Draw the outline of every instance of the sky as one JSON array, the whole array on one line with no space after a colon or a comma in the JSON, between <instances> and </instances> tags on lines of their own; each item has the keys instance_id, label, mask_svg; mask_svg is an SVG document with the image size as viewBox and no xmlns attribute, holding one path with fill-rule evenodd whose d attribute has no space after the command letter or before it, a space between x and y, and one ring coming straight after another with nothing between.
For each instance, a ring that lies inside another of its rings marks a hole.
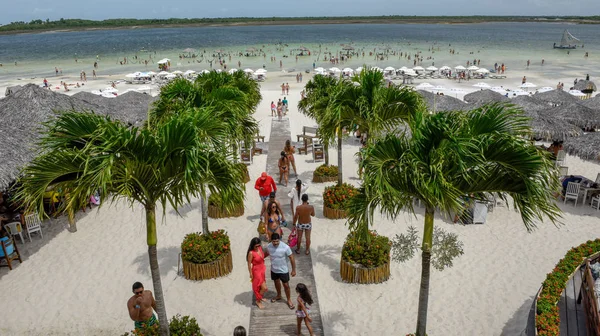
<instances>
[{"instance_id":1,"label":"sky","mask_svg":"<svg viewBox=\"0 0 600 336\"><path fill-rule=\"evenodd\" d=\"M2 0L0 15L0 25L16 21L29 21L37 19L57 20L61 18L78 18L98 20L113 18L179 18L232 17L247 16L256 17L331 16L411 15L449 16L466 15L600 15L600 0L579 0L575 1L561 0L413 0L240 0L105 0L98 1L83 0Z\"/></svg>"}]
</instances>

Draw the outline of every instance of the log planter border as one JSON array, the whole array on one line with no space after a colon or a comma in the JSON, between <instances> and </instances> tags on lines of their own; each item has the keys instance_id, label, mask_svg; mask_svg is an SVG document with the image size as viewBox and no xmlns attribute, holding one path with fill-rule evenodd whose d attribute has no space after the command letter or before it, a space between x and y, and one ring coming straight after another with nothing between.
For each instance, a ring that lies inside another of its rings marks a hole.
<instances>
[{"instance_id":1,"label":"log planter border","mask_svg":"<svg viewBox=\"0 0 600 336\"><path fill-rule=\"evenodd\" d=\"M208 204L208 215L210 218L214 218L216 219L220 218L235 217L239 217L243 215L244 213L244 206L245 205L241 204L237 206L231 211L227 211L223 209L223 210L217 206Z\"/></svg>"},{"instance_id":2,"label":"log planter border","mask_svg":"<svg viewBox=\"0 0 600 336\"><path fill-rule=\"evenodd\" d=\"M183 260L183 269L184 277L189 280L203 280L221 277L228 275L233 270L233 265L231 251L229 251L219 259L209 263L203 264L198 264Z\"/></svg>"},{"instance_id":3,"label":"log planter border","mask_svg":"<svg viewBox=\"0 0 600 336\"><path fill-rule=\"evenodd\" d=\"M348 283L371 284L382 283L388 280L390 276L390 264L389 260L384 264L380 266L372 268L368 268L361 265L352 264L342 259L340 263L340 274L343 281Z\"/></svg>"},{"instance_id":4,"label":"log planter border","mask_svg":"<svg viewBox=\"0 0 600 336\"><path fill-rule=\"evenodd\" d=\"M323 216L329 219L340 219L347 218L347 215L345 210L333 209L326 206L323 206Z\"/></svg>"},{"instance_id":5,"label":"log planter border","mask_svg":"<svg viewBox=\"0 0 600 336\"><path fill-rule=\"evenodd\" d=\"M314 171L312 181L314 183L318 183L333 182L337 181L338 177L337 176L329 177L331 176L326 176L316 175Z\"/></svg>"}]
</instances>

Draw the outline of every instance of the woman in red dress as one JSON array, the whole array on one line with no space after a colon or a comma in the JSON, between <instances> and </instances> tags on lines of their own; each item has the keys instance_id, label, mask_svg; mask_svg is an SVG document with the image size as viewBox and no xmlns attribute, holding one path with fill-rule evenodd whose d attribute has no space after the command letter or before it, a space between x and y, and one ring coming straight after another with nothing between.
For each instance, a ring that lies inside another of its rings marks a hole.
<instances>
[{"instance_id":1,"label":"woman in red dress","mask_svg":"<svg viewBox=\"0 0 600 336\"><path fill-rule=\"evenodd\" d=\"M256 237L251 240L248 250L247 257L248 268L253 289L256 299L256 303L260 310L264 308L263 302L267 300L263 298L263 294L267 291L267 287L265 275L266 267L264 263L265 255L262 248L260 239Z\"/></svg>"}]
</instances>

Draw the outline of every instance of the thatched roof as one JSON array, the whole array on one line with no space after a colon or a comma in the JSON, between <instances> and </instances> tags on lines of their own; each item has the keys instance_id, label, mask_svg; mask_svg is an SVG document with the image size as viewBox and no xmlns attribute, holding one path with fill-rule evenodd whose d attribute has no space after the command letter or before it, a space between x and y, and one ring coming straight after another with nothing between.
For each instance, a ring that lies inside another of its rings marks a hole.
<instances>
[{"instance_id":1,"label":"thatched roof","mask_svg":"<svg viewBox=\"0 0 600 336\"><path fill-rule=\"evenodd\" d=\"M535 112L533 112L526 115L531 118L530 123L534 138L543 139L547 141L556 140L565 140L568 138L579 136L583 133L580 127L578 127L566 121L543 117Z\"/></svg>"},{"instance_id":2,"label":"thatched roof","mask_svg":"<svg viewBox=\"0 0 600 336\"><path fill-rule=\"evenodd\" d=\"M437 95L427 91L420 90L416 91L423 97L427 105L429 110L434 111L451 111L468 110L472 107L460 100L456 98L450 96L442 95Z\"/></svg>"},{"instance_id":3,"label":"thatched roof","mask_svg":"<svg viewBox=\"0 0 600 336\"><path fill-rule=\"evenodd\" d=\"M537 93L533 95L533 97L543 102L546 102L552 105L562 105L576 102L580 101L578 98L572 95L565 91L556 89L550 91Z\"/></svg>"},{"instance_id":4,"label":"thatched roof","mask_svg":"<svg viewBox=\"0 0 600 336\"><path fill-rule=\"evenodd\" d=\"M134 125L141 125L145 119L149 105L155 99L147 95L136 93L127 93L116 98L106 98L84 93L80 93L72 97L43 88L33 84L30 84L0 100L0 141L3 145L0 149L0 156L2 160L0 167L0 190L5 188L18 177L20 170L34 158L35 152L34 146L38 138L41 124L56 115L55 111L75 110L80 111L93 111L97 113L111 116Z\"/></svg>"},{"instance_id":5,"label":"thatched roof","mask_svg":"<svg viewBox=\"0 0 600 336\"><path fill-rule=\"evenodd\" d=\"M572 155L576 155L583 159L590 160L600 160L600 132L594 132L575 138L569 139L563 143L563 147L566 152Z\"/></svg>"},{"instance_id":6,"label":"thatched roof","mask_svg":"<svg viewBox=\"0 0 600 336\"><path fill-rule=\"evenodd\" d=\"M520 107L527 113L535 112L541 110L549 108L547 104L531 96L522 95L511 99L510 103Z\"/></svg>"},{"instance_id":7,"label":"thatched roof","mask_svg":"<svg viewBox=\"0 0 600 336\"><path fill-rule=\"evenodd\" d=\"M11 94L16 92L22 88L22 86L21 85L17 85L15 86L11 86L6 88L5 92L5 96L9 96Z\"/></svg>"},{"instance_id":8,"label":"thatched roof","mask_svg":"<svg viewBox=\"0 0 600 336\"><path fill-rule=\"evenodd\" d=\"M469 103L480 105L497 102L506 102L510 100L509 98L497 92L487 89L485 90L481 90L470 93L464 96L464 100Z\"/></svg>"},{"instance_id":9,"label":"thatched roof","mask_svg":"<svg viewBox=\"0 0 600 336\"><path fill-rule=\"evenodd\" d=\"M588 93L597 91L597 88L594 82L586 80L578 80L578 81L573 87L575 90L586 91L585 93L587 93L587 91L592 91Z\"/></svg>"},{"instance_id":10,"label":"thatched roof","mask_svg":"<svg viewBox=\"0 0 600 336\"><path fill-rule=\"evenodd\" d=\"M600 94L599 94L595 96L595 97L583 100L581 100L580 104L593 109L600 109Z\"/></svg>"},{"instance_id":11,"label":"thatched roof","mask_svg":"<svg viewBox=\"0 0 600 336\"><path fill-rule=\"evenodd\" d=\"M569 103L549 109L541 110L540 115L544 117L568 121L569 123L583 128L586 127L592 127L597 128L600 124L600 110L595 110L578 103Z\"/></svg>"}]
</instances>

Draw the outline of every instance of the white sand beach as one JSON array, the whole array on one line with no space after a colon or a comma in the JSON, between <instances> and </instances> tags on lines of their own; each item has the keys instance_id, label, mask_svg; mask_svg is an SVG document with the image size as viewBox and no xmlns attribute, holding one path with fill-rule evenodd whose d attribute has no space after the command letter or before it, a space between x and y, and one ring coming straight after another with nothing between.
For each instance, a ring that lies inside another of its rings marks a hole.
<instances>
[{"instance_id":1,"label":"white sand beach","mask_svg":"<svg viewBox=\"0 0 600 336\"><path fill-rule=\"evenodd\" d=\"M0 335L119 335L134 328L125 308L133 282L140 281L152 291L146 244L144 213L138 205L130 209L125 202L77 214L78 233L65 231L66 219L62 217L44 222L44 239L36 235L28 246L25 260L11 271L0 269L0 302L4 303L0 319ZM585 205L561 204L564 214L561 226L541 222L533 233L527 233L518 213L504 205L495 208L484 225L457 225L437 215L435 225L457 234L464 244L464 255L456 259L452 268L442 271L432 271L428 322L428 335L521 335L532 301L546 275L569 248L599 236L600 213ZM379 285L358 285L342 283L339 274L339 264L343 242L348 232L344 220L331 220L323 218L321 194L326 184L311 183L312 172L320 163L314 163L311 155L295 155L299 177L310 185L309 196L318 216L313 223L312 260L320 306L326 335L403 335L415 330L420 272L420 256L404 264L392 263L390 280ZM225 229L231 237L234 267L230 275L218 279L199 282L187 280L177 273L181 241L187 233L201 231L201 216L198 199L180 210L181 217L169 208L158 225L158 254L168 317L176 314L191 315L197 319L204 335L213 336L230 335L237 324L248 328L252 297L245 257L249 241L256 233L260 200L253 187L255 179L265 170L266 158L265 154L256 156L249 168L251 179L246 186L245 214L240 218L210 219L210 229ZM270 73L269 79L261 84L263 99L255 115L267 143L271 127L270 102L281 98L279 86L282 82L290 82L290 119L292 140L305 126L313 126L314 122L298 112L296 107L302 87L310 78L305 75L303 84L297 84L293 73ZM411 225L422 230L424 209L417 208L417 216L405 214L394 222L377 216L373 229L389 237L402 233ZM360 145L350 138L343 147L344 181L358 186L356 154ZM566 163L570 173L595 178L600 171L600 164L567 156ZM528 72L527 77L539 86L555 86L559 80L570 84L574 78L546 78L542 72ZM474 91L475 81L463 83L441 79L428 82L449 88L460 87ZM494 80L493 85L517 88L523 74L512 73L506 79ZM86 83L85 91L105 88L107 78ZM330 150L330 160L337 163L337 152ZM287 187L279 199L286 204ZM294 313L290 310L290 321L295 321ZM132 86L119 85L119 90Z\"/></svg>"}]
</instances>

